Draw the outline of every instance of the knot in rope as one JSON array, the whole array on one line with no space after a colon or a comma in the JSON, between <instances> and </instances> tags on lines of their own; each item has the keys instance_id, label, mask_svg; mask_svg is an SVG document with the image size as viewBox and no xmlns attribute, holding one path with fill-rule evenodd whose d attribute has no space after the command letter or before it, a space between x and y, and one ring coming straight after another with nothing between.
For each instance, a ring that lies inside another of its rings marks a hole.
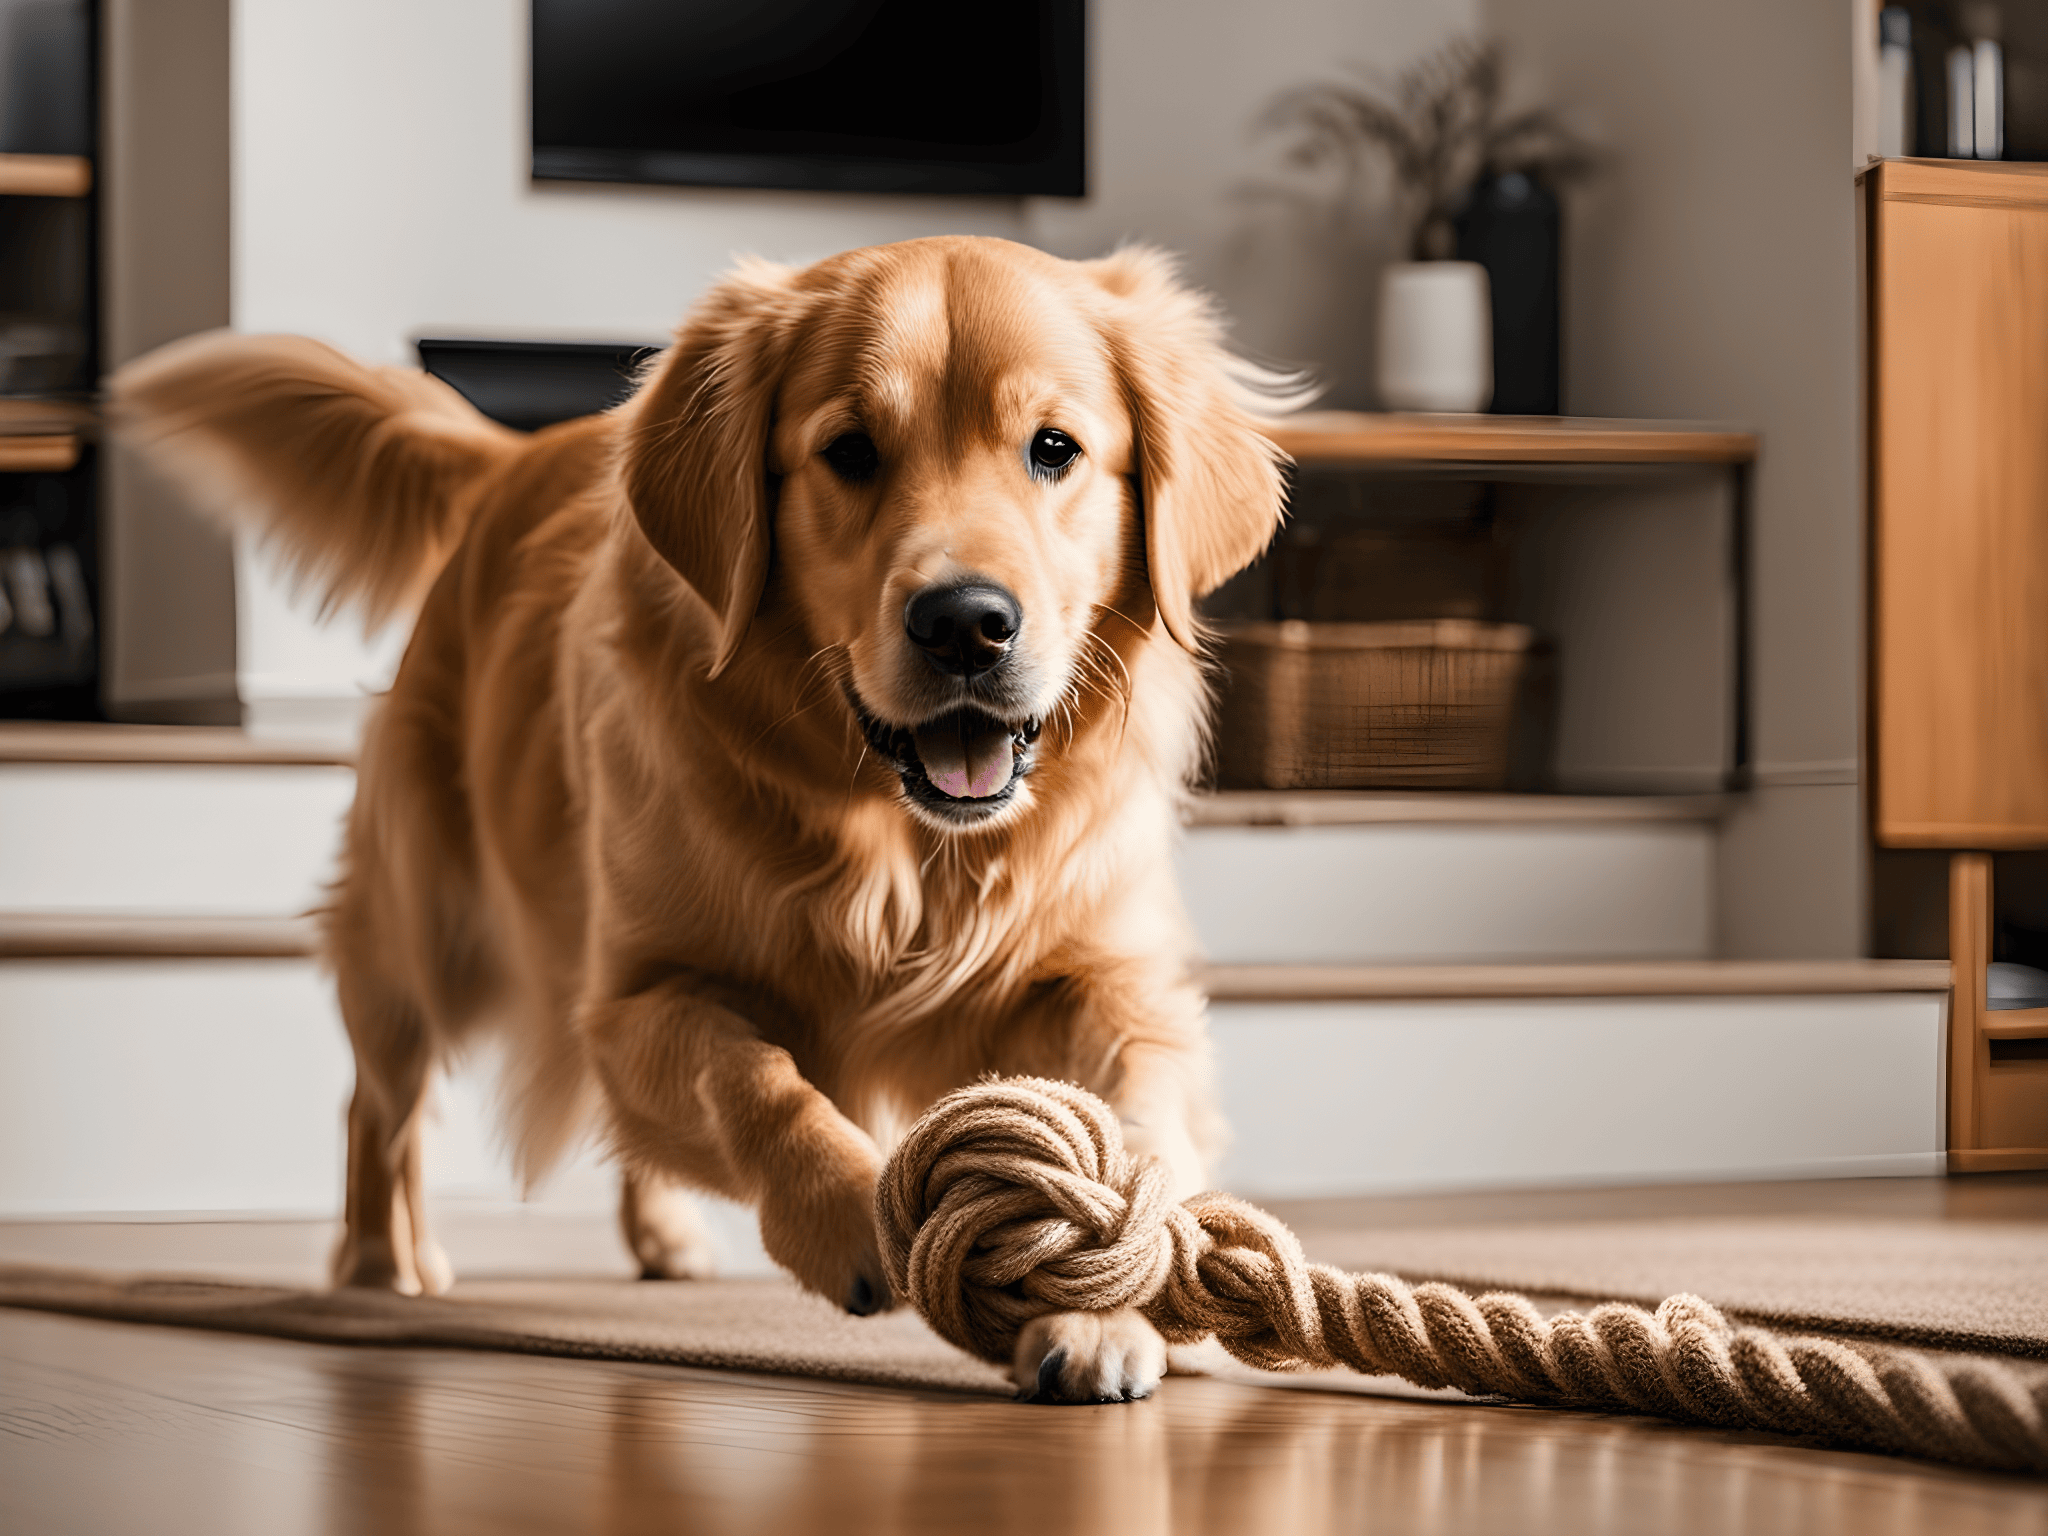
<instances>
[{"instance_id":1,"label":"knot in rope","mask_svg":"<svg viewBox=\"0 0 2048 1536\"><path fill-rule=\"evenodd\" d=\"M1770 1429L1985 1466L2048 1471L2048 1373L1994 1361L1738 1327L1700 1297L1674 1295L1652 1312L1622 1301L1548 1316L1531 1299L1309 1264L1295 1236L1270 1213L1218 1192L1171 1203L1167 1173L1154 1159L1128 1153L1112 1108L1079 1086L1035 1078L986 1081L944 1097L914 1125L885 1167L877 1194L878 1236L891 1283L945 1339L989 1361L1008 1362L1023 1327L1045 1313L1137 1308L1173 1343L1214 1335L1235 1358L1266 1369L1339 1366L1488 1397L1655 1414L1698 1423Z\"/></svg>"},{"instance_id":2,"label":"knot in rope","mask_svg":"<svg viewBox=\"0 0 2048 1536\"><path fill-rule=\"evenodd\" d=\"M1018 1332L1034 1317L1057 1311L1098 1311L1145 1306L1161 1291L1173 1260L1176 1227L1193 1228L1192 1218L1170 1201L1167 1174L1154 1159L1128 1154L1114 1112L1096 1096L1071 1084L1019 1077L977 1085L943 1098L914 1127L890 1159L877 1192L881 1246L891 1282L949 1342L989 1360L1007 1361Z\"/></svg>"}]
</instances>

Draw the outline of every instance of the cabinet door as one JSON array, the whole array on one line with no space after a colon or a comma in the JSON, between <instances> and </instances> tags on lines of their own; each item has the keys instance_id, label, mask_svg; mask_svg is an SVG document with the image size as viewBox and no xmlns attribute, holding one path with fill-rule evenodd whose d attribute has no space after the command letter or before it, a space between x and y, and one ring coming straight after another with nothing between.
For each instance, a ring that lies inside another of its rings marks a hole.
<instances>
[{"instance_id":1,"label":"cabinet door","mask_svg":"<svg viewBox=\"0 0 2048 1536\"><path fill-rule=\"evenodd\" d=\"M1873 718L1876 835L1886 845L1994 849L2048 845L2048 167L1887 162L1864 178L1870 245Z\"/></svg>"}]
</instances>

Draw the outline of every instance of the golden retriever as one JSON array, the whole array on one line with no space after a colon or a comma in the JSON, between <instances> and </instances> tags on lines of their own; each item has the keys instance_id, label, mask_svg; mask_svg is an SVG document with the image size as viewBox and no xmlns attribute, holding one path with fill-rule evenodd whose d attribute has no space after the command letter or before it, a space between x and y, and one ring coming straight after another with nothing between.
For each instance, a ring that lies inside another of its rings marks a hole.
<instances>
[{"instance_id":1,"label":"golden retriever","mask_svg":"<svg viewBox=\"0 0 2048 1536\"><path fill-rule=\"evenodd\" d=\"M753 1204L767 1252L809 1288L858 1313L892 1303L877 1252L872 1195L886 1145L936 1096L991 1072L1076 1080L1113 1102L1135 1146L1164 1158L1182 1195L1200 1188L1219 1139L1194 949L1169 862L1178 801L1203 751L1207 694L1195 602L1263 550L1282 515L1281 459L1257 425L1212 307L1149 250L1072 263L996 239L940 238L850 252L801 269L745 264L709 292L622 406L528 436L495 426L427 375L361 366L307 339L218 335L177 343L125 369L114 384L119 417L214 504L256 521L303 579L374 618L421 605L397 679L369 725L324 943L357 1062L337 1283L437 1292L452 1279L423 1222L417 1121L430 1073L489 1026L508 1037L504 1109L520 1175L533 1180L593 1121L624 1169L622 1225L647 1275L704 1275L709 1243L686 1187ZM1065 1315L1034 1325L1014 1365L1019 1390L1062 1401L1144 1396L1165 1366L1162 1341L1137 1315Z\"/></svg>"}]
</instances>

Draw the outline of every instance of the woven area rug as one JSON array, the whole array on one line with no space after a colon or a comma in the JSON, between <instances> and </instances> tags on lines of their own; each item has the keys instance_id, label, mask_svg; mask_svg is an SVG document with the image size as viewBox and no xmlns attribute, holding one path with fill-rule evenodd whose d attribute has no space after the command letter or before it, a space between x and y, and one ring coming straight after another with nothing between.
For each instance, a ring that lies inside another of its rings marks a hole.
<instances>
[{"instance_id":1,"label":"woven area rug","mask_svg":"<svg viewBox=\"0 0 2048 1536\"><path fill-rule=\"evenodd\" d=\"M1310 1258L1348 1268L1531 1293L1549 1310L1610 1299L1652 1306L1668 1295L1692 1291L1744 1320L1781 1329L2027 1360L2048 1360L2048 1223L1877 1220L1805 1216L1563 1222L1365 1230L1302 1228ZM473 1348L800 1375L879 1385L985 1393L1008 1392L1002 1373L941 1341L908 1311L856 1319L776 1278L657 1285L607 1279L468 1279L443 1298L416 1298L229 1282L200 1275L127 1275L43 1265L0 1264L0 1304L120 1320L189 1326L323 1342ZM1387 1380L1315 1373L1314 1382L1368 1390L1404 1390Z\"/></svg>"},{"instance_id":2,"label":"woven area rug","mask_svg":"<svg viewBox=\"0 0 2048 1536\"><path fill-rule=\"evenodd\" d=\"M317 1291L178 1276L122 1275L27 1265L0 1265L0 1304L123 1321L177 1325L329 1343L468 1348L545 1355L624 1360L812 1377L878 1385L1009 1395L1004 1374L943 1342L907 1309L872 1318L855 1318L781 1279L737 1279L670 1284L601 1279L464 1281L442 1298L407 1298L375 1291Z\"/></svg>"},{"instance_id":3,"label":"woven area rug","mask_svg":"<svg viewBox=\"0 0 2048 1536\"><path fill-rule=\"evenodd\" d=\"M1696 1293L1744 1321L1790 1331L1834 1333L1894 1343L2048 1359L2048 1223L1931 1221L1804 1216L1561 1222L1374 1231L1297 1229L1311 1258L1349 1270L1391 1272L1412 1280L1443 1279L1469 1290L1504 1289L1584 1302L1621 1299L1651 1308L1671 1294Z\"/></svg>"},{"instance_id":4,"label":"woven area rug","mask_svg":"<svg viewBox=\"0 0 2048 1536\"><path fill-rule=\"evenodd\" d=\"M1311 1258L1352 1270L1448 1281L1469 1291L1514 1290L1531 1296L1546 1315L1610 1300L1649 1306L1679 1292L1695 1293L1810 1359L1817 1349L1852 1396L1882 1375L1894 1396L1880 1426L1805 1410L1760 1421L1834 1443L1907 1451L1971 1465L2048 1472L2048 1222L1965 1222L1798 1216L1483 1224L1426 1228L1320 1227L1306 1220L1300 1233ZM666 1284L595 1278L469 1278L438 1299L206 1278L0 1262L0 1304L129 1322L177 1325L324 1343L475 1349L803 1376L896 1388L1007 1397L1005 1374L941 1341L909 1310L855 1319L777 1277ZM1450 1389L1425 1393L1397 1379L1327 1371L1279 1376L1239 1366L1214 1345L1176 1353L1176 1367L1301 1389L1459 1397ZM1818 1333L1840 1343L1808 1347L1796 1339Z\"/></svg>"}]
</instances>

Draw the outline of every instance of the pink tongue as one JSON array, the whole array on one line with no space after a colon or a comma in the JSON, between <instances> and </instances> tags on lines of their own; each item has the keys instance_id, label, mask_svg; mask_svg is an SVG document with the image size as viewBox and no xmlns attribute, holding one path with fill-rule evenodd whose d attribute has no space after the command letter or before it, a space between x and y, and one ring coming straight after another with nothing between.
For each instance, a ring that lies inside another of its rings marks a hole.
<instances>
[{"instance_id":1,"label":"pink tongue","mask_svg":"<svg viewBox=\"0 0 2048 1536\"><path fill-rule=\"evenodd\" d=\"M928 780L943 793L955 798L985 798L1000 792L1012 776L1013 758L1010 733L996 722L952 715L914 731L915 740Z\"/></svg>"}]
</instances>

